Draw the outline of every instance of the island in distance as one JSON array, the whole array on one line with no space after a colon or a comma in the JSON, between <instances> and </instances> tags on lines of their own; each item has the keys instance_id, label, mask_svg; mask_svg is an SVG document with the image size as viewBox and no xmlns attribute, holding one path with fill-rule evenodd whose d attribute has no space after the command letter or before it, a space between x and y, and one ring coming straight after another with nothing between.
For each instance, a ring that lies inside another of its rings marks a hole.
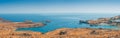
<instances>
[{"instance_id":1,"label":"island in distance","mask_svg":"<svg viewBox=\"0 0 120 38\"><path fill-rule=\"evenodd\" d=\"M93 28L95 29L91 28L64 28L56 29L56 30L45 33L40 32L26 31L16 31L17 28L23 28L36 27L40 26L41 27L45 25L42 23L35 23L31 21L19 22L11 22L7 20L1 19L0 20L0 38L120 38L120 30L107 29L103 29L99 28L101 29L97 29ZM118 17L120 16L115 16L117 17L112 17L112 20L118 20ZM99 23L94 23L94 20L93 23L89 22L91 23L87 22L83 22L83 23L94 24L101 24ZM106 23L109 24L114 22L107 23L109 22L103 22L99 21L102 23ZM103 21L107 20L106 19L105 17ZM107 19L109 19L108 17Z\"/></svg>"}]
</instances>

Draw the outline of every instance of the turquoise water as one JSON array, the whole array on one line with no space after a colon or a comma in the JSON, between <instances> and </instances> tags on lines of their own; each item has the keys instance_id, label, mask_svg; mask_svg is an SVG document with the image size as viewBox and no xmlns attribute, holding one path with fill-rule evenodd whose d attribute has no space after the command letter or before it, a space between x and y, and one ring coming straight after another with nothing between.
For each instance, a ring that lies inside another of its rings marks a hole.
<instances>
[{"instance_id":1,"label":"turquoise water","mask_svg":"<svg viewBox=\"0 0 120 38\"><path fill-rule=\"evenodd\" d=\"M50 14L0 14L0 17L6 19L6 20L10 20L14 22L23 22L25 20L32 20L34 22L44 22L46 20L51 20L51 22L50 23L46 23L48 24L42 27L38 27L26 28L22 28L16 29L20 31L21 30L28 30L33 31L46 33L47 32L52 31L56 29L63 28L101 28L112 29L117 28L119 27L111 26L92 26L92 27L87 24L79 24L79 20L87 20L100 18L105 17L110 17L118 15L119 14L91 14L93 13L88 14L82 13L84 14L80 13L82 14L52 14L54 15Z\"/></svg>"}]
</instances>

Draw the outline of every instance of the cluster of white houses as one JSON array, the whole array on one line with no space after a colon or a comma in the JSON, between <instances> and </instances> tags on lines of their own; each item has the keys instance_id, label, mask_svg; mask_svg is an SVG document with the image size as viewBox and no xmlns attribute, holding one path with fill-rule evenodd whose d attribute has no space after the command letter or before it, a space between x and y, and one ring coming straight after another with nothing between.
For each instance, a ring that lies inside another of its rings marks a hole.
<instances>
[{"instance_id":1,"label":"cluster of white houses","mask_svg":"<svg viewBox=\"0 0 120 38\"><path fill-rule=\"evenodd\" d=\"M80 20L80 23L86 23L91 25L95 25L106 24L111 25L120 26L120 16L114 16L116 17L106 18L99 18L96 20L88 20L86 21Z\"/></svg>"}]
</instances>

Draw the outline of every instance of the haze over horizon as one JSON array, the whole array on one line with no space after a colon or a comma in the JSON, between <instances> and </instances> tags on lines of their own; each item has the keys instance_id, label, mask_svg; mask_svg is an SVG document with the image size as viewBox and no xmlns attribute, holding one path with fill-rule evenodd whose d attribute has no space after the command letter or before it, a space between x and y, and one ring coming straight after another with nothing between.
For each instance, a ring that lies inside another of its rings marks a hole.
<instances>
[{"instance_id":1,"label":"haze over horizon","mask_svg":"<svg viewBox=\"0 0 120 38\"><path fill-rule=\"evenodd\" d=\"M120 13L120 7L119 3L120 5L120 0L0 0L0 14L3 13L11 13L9 14L14 13Z\"/></svg>"}]
</instances>

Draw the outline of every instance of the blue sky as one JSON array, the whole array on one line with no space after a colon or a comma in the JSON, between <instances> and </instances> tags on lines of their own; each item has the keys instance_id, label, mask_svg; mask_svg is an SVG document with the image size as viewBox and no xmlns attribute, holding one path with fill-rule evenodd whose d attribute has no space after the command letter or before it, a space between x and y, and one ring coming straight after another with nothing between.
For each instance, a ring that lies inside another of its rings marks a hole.
<instances>
[{"instance_id":1,"label":"blue sky","mask_svg":"<svg viewBox=\"0 0 120 38\"><path fill-rule=\"evenodd\" d=\"M118 0L0 0L0 13L119 13L120 11L120 1Z\"/></svg>"}]
</instances>

